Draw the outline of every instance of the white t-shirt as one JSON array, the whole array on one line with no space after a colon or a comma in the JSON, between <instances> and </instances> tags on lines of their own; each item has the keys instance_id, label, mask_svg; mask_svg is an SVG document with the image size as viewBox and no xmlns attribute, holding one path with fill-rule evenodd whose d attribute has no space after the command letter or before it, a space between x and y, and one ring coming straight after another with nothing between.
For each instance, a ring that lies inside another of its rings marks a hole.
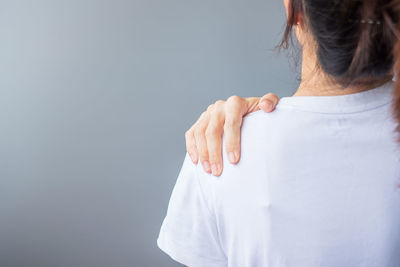
<instances>
[{"instance_id":1,"label":"white t-shirt","mask_svg":"<svg viewBox=\"0 0 400 267\"><path fill-rule=\"evenodd\" d=\"M200 164L194 166L187 154L170 201L167 215L162 225L157 245L179 263L192 267L378 267L400 267L400 148L396 141L395 124L391 110L393 83L384 86L360 93L340 96L305 96L283 97L273 113L255 112L246 117L242 129L242 156L239 165L230 165L224 149L224 172L218 179L204 172Z\"/></svg>"}]
</instances>

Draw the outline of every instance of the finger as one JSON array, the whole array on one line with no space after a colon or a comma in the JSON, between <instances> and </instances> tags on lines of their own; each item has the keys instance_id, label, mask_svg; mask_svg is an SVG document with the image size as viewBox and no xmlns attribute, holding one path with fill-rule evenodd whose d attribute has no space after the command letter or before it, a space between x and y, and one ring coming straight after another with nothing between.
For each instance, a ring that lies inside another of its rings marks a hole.
<instances>
[{"instance_id":1,"label":"finger","mask_svg":"<svg viewBox=\"0 0 400 267\"><path fill-rule=\"evenodd\" d=\"M208 152L207 143L205 135L205 132L207 128L209 117L206 110L202 115L201 114L199 121L196 123L194 131L195 140L198 153L200 162L202 163L203 168L205 172L210 173L211 173L211 168L208 157Z\"/></svg>"},{"instance_id":2,"label":"finger","mask_svg":"<svg viewBox=\"0 0 400 267\"><path fill-rule=\"evenodd\" d=\"M197 149L196 144L193 127L192 127L185 133L186 149L191 159L194 164L198 164L198 153Z\"/></svg>"},{"instance_id":3,"label":"finger","mask_svg":"<svg viewBox=\"0 0 400 267\"><path fill-rule=\"evenodd\" d=\"M225 148L228 159L232 164L238 163L240 159L241 150L240 146L241 138L241 128L243 117L250 110L254 110L257 108L258 100L255 98L251 98L245 99L235 96L229 98L226 104L225 109L225 122L224 126L225 142Z\"/></svg>"},{"instance_id":4,"label":"finger","mask_svg":"<svg viewBox=\"0 0 400 267\"><path fill-rule=\"evenodd\" d=\"M257 97L250 97L246 98L242 98L242 102L243 100L245 104L242 108L243 108L242 113L243 113L242 117L246 115L247 114L257 111L261 110L260 109L259 105L261 98Z\"/></svg>"},{"instance_id":5,"label":"finger","mask_svg":"<svg viewBox=\"0 0 400 267\"><path fill-rule=\"evenodd\" d=\"M270 113L268 112L272 112L275 108L279 101L279 97L272 93L268 93L262 97L259 104L259 108L264 111Z\"/></svg>"},{"instance_id":6,"label":"finger","mask_svg":"<svg viewBox=\"0 0 400 267\"><path fill-rule=\"evenodd\" d=\"M208 150L209 156L209 161L211 166L212 174L215 176L220 176L222 172L223 167L222 156L222 135L224 127L224 111L225 113L224 107L225 101L216 101L214 108L211 113L209 123L205 133Z\"/></svg>"}]
</instances>

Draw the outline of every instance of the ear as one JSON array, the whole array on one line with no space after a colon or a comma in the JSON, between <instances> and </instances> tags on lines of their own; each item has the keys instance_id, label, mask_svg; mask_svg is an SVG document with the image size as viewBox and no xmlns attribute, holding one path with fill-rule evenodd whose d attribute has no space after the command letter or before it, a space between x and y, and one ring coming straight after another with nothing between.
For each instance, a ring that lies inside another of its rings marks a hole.
<instances>
[{"instance_id":1,"label":"ear","mask_svg":"<svg viewBox=\"0 0 400 267\"><path fill-rule=\"evenodd\" d=\"M294 0L284 0L284 4L286 11L287 18L289 21L289 17L292 12L294 12L292 5ZM303 14L301 10L300 10L296 19L296 21L293 21L293 24L296 25L303 24ZM298 1L300 0L296 0Z\"/></svg>"},{"instance_id":2,"label":"ear","mask_svg":"<svg viewBox=\"0 0 400 267\"><path fill-rule=\"evenodd\" d=\"M303 25L304 22L303 17L303 12L301 11L299 11L296 23L296 25Z\"/></svg>"},{"instance_id":3,"label":"ear","mask_svg":"<svg viewBox=\"0 0 400 267\"><path fill-rule=\"evenodd\" d=\"M298 12L297 21L295 22L299 25L302 25L303 26L305 22L303 12L303 8L304 8L302 4L301 7L299 11Z\"/></svg>"}]
</instances>

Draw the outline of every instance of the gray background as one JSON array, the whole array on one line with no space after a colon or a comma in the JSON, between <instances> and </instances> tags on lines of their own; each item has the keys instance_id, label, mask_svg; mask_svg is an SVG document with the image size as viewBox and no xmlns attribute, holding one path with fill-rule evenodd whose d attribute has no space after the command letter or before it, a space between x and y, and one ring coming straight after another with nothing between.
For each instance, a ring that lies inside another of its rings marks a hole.
<instances>
[{"instance_id":1,"label":"gray background","mask_svg":"<svg viewBox=\"0 0 400 267\"><path fill-rule=\"evenodd\" d=\"M296 75L289 67L286 57L272 50L279 40L285 17L282 1L264 0L129 0L37 0L33 1L9 0L0 3L0 267L17 266L41 267L130 266L179 266L157 249L156 240L161 223L165 215L170 194L185 154L184 133L207 106L218 99L224 99L231 95L250 96L273 92L281 96L293 93L296 83Z\"/></svg>"}]
</instances>

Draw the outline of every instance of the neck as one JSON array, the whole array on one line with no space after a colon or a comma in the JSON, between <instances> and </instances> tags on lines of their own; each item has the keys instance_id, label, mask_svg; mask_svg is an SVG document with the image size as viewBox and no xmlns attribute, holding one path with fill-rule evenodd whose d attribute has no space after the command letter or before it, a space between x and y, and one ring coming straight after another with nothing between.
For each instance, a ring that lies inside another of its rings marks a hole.
<instances>
[{"instance_id":1,"label":"neck","mask_svg":"<svg viewBox=\"0 0 400 267\"><path fill-rule=\"evenodd\" d=\"M335 84L329 76L319 69L317 67L317 57L315 51L311 51L304 48L302 54L302 66L301 81L297 91L293 96L330 96L351 94L369 90L380 86L391 80L391 77L375 82L370 83L366 86L350 86L345 88L339 84Z\"/></svg>"}]
</instances>

